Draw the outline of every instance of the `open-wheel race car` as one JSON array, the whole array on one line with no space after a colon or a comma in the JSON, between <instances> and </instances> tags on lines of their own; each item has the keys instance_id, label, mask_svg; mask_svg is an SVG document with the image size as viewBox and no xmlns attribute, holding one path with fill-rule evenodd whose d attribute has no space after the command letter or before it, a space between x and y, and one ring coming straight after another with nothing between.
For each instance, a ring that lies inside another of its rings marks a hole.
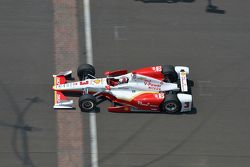
<instances>
[{"instance_id":1,"label":"open-wheel race car","mask_svg":"<svg viewBox=\"0 0 250 167\"><path fill-rule=\"evenodd\" d=\"M61 72L57 75L53 75L54 79L54 84L53 88L54 92L54 109L68 109L73 108L73 100L68 100L67 96L79 96L79 106L82 112L87 112L96 111L97 105L107 100L111 101L112 106L108 107L108 111L113 112L161 112L170 113L187 112L192 110L192 101L191 88L193 85L193 81L188 80L189 71L189 67L168 65L160 66L155 66L138 69L130 72L126 70L118 70L105 72L106 77L102 78L95 78L95 68L89 64L81 64L77 70L79 81L75 82L72 81L72 71Z\"/></svg>"}]
</instances>

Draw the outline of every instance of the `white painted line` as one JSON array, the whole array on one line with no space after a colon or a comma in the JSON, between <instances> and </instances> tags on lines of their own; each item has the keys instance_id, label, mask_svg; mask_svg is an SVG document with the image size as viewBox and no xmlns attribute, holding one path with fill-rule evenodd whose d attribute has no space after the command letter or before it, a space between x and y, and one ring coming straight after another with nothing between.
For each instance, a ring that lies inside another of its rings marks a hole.
<instances>
[{"instance_id":1,"label":"white painted line","mask_svg":"<svg viewBox=\"0 0 250 167\"><path fill-rule=\"evenodd\" d=\"M83 2L84 8L84 20L85 32L85 36L86 40L85 38L86 48L85 47L86 51L86 56L87 60L85 61L89 64L92 64L93 66L93 53L92 40L91 23L90 8L90 4L89 0L84 0L84 4Z\"/></svg>"},{"instance_id":2,"label":"white painted line","mask_svg":"<svg viewBox=\"0 0 250 167\"><path fill-rule=\"evenodd\" d=\"M84 20L85 32L86 54L86 62L93 65L93 55L92 38L91 25L90 6L90 1L88 0L83 0L84 10ZM90 113L89 115L89 119L90 125L89 123L90 128L90 132L91 156L91 167L98 167L98 154L97 135L96 118L96 114L94 113Z\"/></svg>"},{"instance_id":3,"label":"white painted line","mask_svg":"<svg viewBox=\"0 0 250 167\"><path fill-rule=\"evenodd\" d=\"M91 166L94 167L98 167L98 150L97 139L97 135L96 118L96 114L94 113L90 113L90 118L89 116L90 122L90 134L91 150Z\"/></svg>"},{"instance_id":4,"label":"white painted line","mask_svg":"<svg viewBox=\"0 0 250 167\"><path fill-rule=\"evenodd\" d=\"M114 40L127 40L124 36L123 38L120 34L122 33L120 33L121 29L125 29L127 27L125 26L114 26Z\"/></svg>"},{"instance_id":5,"label":"white painted line","mask_svg":"<svg viewBox=\"0 0 250 167\"><path fill-rule=\"evenodd\" d=\"M198 81L199 85L199 95L202 96L212 96L212 93L207 91L206 88L212 87L211 86L211 81L209 80L205 81Z\"/></svg>"}]
</instances>

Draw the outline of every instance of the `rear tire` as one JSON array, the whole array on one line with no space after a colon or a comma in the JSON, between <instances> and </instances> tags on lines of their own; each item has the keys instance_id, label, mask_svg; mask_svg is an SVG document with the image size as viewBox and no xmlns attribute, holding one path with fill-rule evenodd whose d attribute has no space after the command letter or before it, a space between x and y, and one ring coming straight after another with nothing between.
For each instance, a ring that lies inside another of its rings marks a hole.
<instances>
[{"instance_id":1,"label":"rear tire","mask_svg":"<svg viewBox=\"0 0 250 167\"><path fill-rule=\"evenodd\" d=\"M164 76L164 80L167 82L173 83L177 81L178 79L178 75L176 71L175 70L174 66L172 65L166 65L162 66L162 72Z\"/></svg>"},{"instance_id":2,"label":"rear tire","mask_svg":"<svg viewBox=\"0 0 250 167\"><path fill-rule=\"evenodd\" d=\"M181 104L177 96L178 95L172 94L166 94L166 97L164 101L161 105L161 111L169 114L178 113L181 109Z\"/></svg>"},{"instance_id":3,"label":"rear tire","mask_svg":"<svg viewBox=\"0 0 250 167\"><path fill-rule=\"evenodd\" d=\"M96 99L93 95L85 94L87 95L82 95L79 99L79 106L82 112L90 112L94 110L95 110L96 106Z\"/></svg>"},{"instance_id":4,"label":"rear tire","mask_svg":"<svg viewBox=\"0 0 250 167\"><path fill-rule=\"evenodd\" d=\"M88 73L89 74L93 76L95 76L95 69L92 65L88 64L83 64L79 66L77 70L77 73L79 80L84 80L88 77Z\"/></svg>"}]
</instances>

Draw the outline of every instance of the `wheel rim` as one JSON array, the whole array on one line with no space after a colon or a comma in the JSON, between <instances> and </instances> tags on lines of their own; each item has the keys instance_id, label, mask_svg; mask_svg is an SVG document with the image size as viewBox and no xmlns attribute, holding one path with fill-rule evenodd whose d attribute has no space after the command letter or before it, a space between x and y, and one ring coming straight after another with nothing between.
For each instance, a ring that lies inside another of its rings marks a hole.
<instances>
[{"instance_id":1,"label":"wheel rim","mask_svg":"<svg viewBox=\"0 0 250 167\"><path fill-rule=\"evenodd\" d=\"M86 101L82 103L82 108L88 110L93 108L94 107L94 103L91 101Z\"/></svg>"},{"instance_id":2,"label":"wheel rim","mask_svg":"<svg viewBox=\"0 0 250 167\"><path fill-rule=\"evenodd\" d=\"M165 106L166 111L171 112L175 112L177 108L177 105L174 103L167 103Z\"/></svg>"}]
</instances>

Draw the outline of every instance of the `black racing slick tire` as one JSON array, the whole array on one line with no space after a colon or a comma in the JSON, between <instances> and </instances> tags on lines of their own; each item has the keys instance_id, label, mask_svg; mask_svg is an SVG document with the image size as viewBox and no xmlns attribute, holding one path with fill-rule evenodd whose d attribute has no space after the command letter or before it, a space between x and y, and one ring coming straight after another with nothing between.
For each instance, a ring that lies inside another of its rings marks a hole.
<instances>
[{"instance_id":1,"label":"black racing slick tire","mask_svg":"<svg viewBox=\"0 0 250 167\"><path fill-rule=\"evenodd\" d=\"M167 82L173 83L177 81L178 79L178 75L176 71L175 72L175 67L172 65L163 65L162 68L162 73L164 76L164 80Z\"/></svg>"},{"instance_id":2,"label":"black racing slick tire","mask_svg":"<svg viewBox=\"0 0 250 167\"><path fill-rule=\"evenodd\" d=\"M83 64L79 66L77 70L77 73L79 80L85 80L89 75L94 76L95 76L95 69L92 65L88 64Z\"/></svg>"},{"instance_id":3,"label":"black racing slick tire","mask_svg":"<svg viewBox=\"0 0 250 167\"><path fill-rule=\"evenodd\" d=\"M93 95L87 94L86 95L82 95L79 99L79 106L82 112L90 112L95 110L96 108L96 99Z\"/></svg>"},{"instance_id":4,"label":"black racing slick tire","mask_svg":"<svg viewBox=\"0 0 250 167\"><path fill-rule=\"evenodd\" d=\"M162 104L161 105L161 111L165 113L171 114L178 113L181 109L181 103L178 98L176 94L166 94L166 96Z\"/></svg>"}]
</instances>

